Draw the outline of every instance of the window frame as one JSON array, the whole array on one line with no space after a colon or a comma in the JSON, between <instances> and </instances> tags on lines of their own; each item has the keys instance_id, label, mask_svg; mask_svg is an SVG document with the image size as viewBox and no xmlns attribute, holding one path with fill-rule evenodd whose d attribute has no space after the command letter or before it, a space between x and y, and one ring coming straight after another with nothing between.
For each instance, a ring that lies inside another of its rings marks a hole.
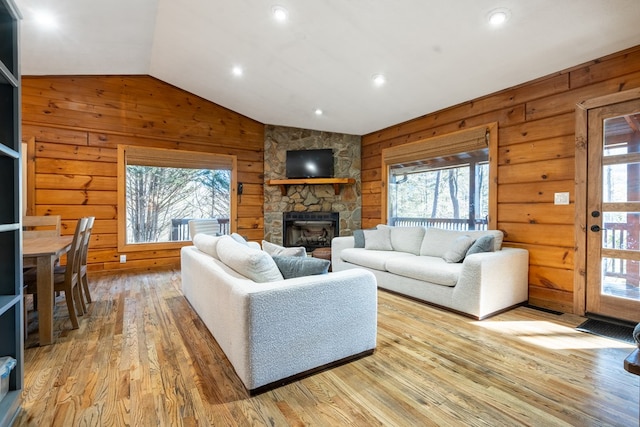
<instances>
[{"instance_id":1,"label":"window frame","mask_svg":"<svg viewBox=\"0 0 640 427\"><path fill-rule=\"evenodd\" d=\"M181 241L142 243L127 243L126 234L127 211L126 206L126 168L129 162L134 165L161 167L190 168L199 169L231 169L229 233L237 232L237 156L233 155L170 149L145 147L119 144L117 155L117 195L118 199L117 210L118 244L117 248L119 252L143 251L177 249L192 244L192 241Z\"/></svg>"},{"instance_id":2,"label":"window frame","mask_svg":"<svg viewBox=\"0 0 640 427\"><path fill-rule=\"evenodd\" d=\"M489 163L488 225L488 229L497 229L497 181L498 167L497 163L498 145L498 122L488 124L438 136L432 137L401 145L383 149L381 153L382 186L381 203L381 222L386 225L388 221L390 171L392 165L404 162L413 162L470 151L488 147L489 151L488 158Z\"/></svg>"}]
</instances>

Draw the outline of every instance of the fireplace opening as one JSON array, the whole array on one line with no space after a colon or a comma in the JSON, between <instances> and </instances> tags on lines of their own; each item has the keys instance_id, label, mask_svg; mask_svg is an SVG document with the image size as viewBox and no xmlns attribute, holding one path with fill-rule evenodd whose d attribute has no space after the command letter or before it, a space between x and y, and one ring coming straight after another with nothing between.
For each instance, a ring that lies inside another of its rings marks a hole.
<instances>
[{"instance_id":1,"label":"fireplace opening","mask_svg":"<svg viewBox=\"0 0 640 427\"><path fill-rule=\"evenodd\" d=\"M318 248L331 247L331 241L334 237L339 235L339 213L335 212L283 212L283 245L289 247L304 246L308 252Z\"/></svg>"}]
</instances>

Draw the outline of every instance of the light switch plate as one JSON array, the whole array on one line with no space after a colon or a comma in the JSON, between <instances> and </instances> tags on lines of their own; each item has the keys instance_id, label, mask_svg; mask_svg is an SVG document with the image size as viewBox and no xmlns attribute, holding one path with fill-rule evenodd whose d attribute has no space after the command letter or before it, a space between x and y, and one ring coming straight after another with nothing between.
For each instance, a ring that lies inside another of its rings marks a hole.
<instances>
[{"instance_id":1,"label":"light switch plate","mask_svg":"<svg viewBox=\"0 0 640 427\"><path fill-rule=\"evenodd\" d=\"M556 192L554 195L554 204L557 205L568 205L570 202L569 198L571 193L567 192Z\"/></svg>"}]
</instances>

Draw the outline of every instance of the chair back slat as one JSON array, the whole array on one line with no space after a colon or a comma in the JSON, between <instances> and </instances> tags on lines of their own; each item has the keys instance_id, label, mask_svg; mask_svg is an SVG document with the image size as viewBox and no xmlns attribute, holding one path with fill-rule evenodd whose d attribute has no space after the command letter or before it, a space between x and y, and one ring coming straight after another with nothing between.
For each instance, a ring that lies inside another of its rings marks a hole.
<instances>
[{"instance_id":1,"label":"chair back slat","mask_svg":"<svg viewBox=\"0 0 640 427\"><path fill-rule=\"evenodd\" d=\"M80 261L79 267L86 266L87 263L88 249L91 235L95 219L95 217L88 217L82 246L81 250Z\"/></svg>"},{"instance_id":2,"label":"chair back slat","mask_svg":"<svg viewBox=\"0 0 640 427\"><path fill-rule=\"evenodd\" d=\"M67 254L67 263L65 271L65 280L71 280L72 276L74 275L78 276L79 267L80 261L81 249L84 242L84 238L87 228L88 218L84 217L79 219L77 223L72 242L71 247Z\"/></svg>"},{"instance_id":3,"label":"chair back slat","mask_svg":"<svg viewBox=\"0 0 640 427\"><path fill-rule=\"evenodd\" d=\"M37 237L61 236L61 215L46 215L44 216L25 216L22 221L23 231L23 237L29 238L39 236Z\"/></svg>"}]
</instances>

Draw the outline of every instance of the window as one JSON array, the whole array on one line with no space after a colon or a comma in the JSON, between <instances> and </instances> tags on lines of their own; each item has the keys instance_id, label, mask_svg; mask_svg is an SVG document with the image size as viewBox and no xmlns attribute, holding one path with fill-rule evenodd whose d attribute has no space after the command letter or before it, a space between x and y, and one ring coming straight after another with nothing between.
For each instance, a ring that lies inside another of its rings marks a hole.
<instances>
[{"instance_id":1,"label":"window","mask_svg":"<svg viewBox=\"0 0 640 427\"><path fill-rule=\"evenodd\" d=\"M184 241L190 240L188 222L192 219L210 219L218 224L220 234L228 234L235 226L234 218L235 196L234 186L236 161L235 156L129 146L118 146L118 250L140 250L177 248L184 245Z\"/></svg>"},{"instance_id":2,"label":"window","mask_svg":"<svg viewBox=\"0 0 640 427\"><path fill-rule=\"evenodd\" d=\"M382 156L385 172L383 185L388 191L382 198L383 223L400 226L421 225L460 230L496 228L496 224L490 222L495 216L495 179L490 175L495 174L495 168L490 166L490 159L498 157L490 153L497 145L497 141L490 142L497 137L497 130L495 125L479 127L383 150Z\"/></svg>"},{"instance_id":3,"label":"window","mask_svg":"<svg viewBox=\"0 0 640 427\"><path fill-rule=\"evenodd\" d=\"M419 224L455 229L485 229L487 224L488 210L488 149L461 153L444 158L421 161L416 166L390 165L389 198L389 221L390 225Z\"/></svg>"}]
</instances>

